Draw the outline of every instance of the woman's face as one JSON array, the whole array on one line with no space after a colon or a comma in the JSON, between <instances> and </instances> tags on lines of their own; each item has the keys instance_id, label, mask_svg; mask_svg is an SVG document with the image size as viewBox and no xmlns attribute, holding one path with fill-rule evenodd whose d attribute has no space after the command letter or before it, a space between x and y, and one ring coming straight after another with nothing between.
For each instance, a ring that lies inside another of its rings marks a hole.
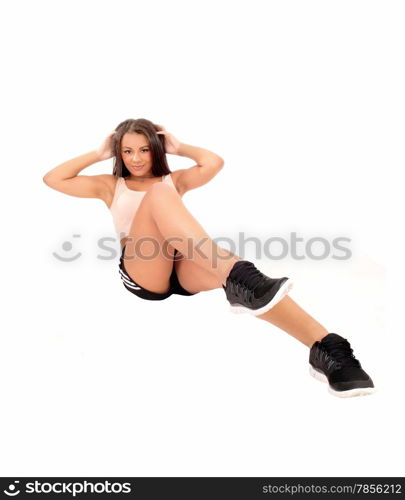
<instances>
[{"instance_id":1,"label":"woman's face","mask_svg":"<svg viewBox=\"0 0 405 500\"><path fill-rule=\"evenodd\" d=\"M152 165L153 165L151 149L147 139L143 134L133 133L125 133L121 141L121 153L123 161L132 176L137 177L142 177L152 175Z\"/></svg>"}]
</instances>

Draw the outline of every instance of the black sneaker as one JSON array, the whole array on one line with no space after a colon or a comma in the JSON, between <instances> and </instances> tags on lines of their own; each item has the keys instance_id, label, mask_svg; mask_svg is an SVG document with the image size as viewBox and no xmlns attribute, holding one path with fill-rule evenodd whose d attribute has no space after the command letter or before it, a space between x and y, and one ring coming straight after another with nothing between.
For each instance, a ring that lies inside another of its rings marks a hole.
<instances>
[{"instance_id":1,"label":"black sneaker","mask_svg":"<svg viewBox=\"0 0 405 500\"><path fill-rule=\"evenodd\" d=\"M309 360L310 366L310 374L318 380L329 383L329 392L334 395L340 397L348 397L371 394L375 391L373 382L367 373L363 370L359 361L354 357L352 348L347 340L334 333L329 333L320 341L314 343L310 350Z\"/></svg>"},{"instance_id":2,"label":"black sneaker","mask_svg":"<svg viewBox=\"0 0 405 500\"><path fill-rule=\"evenodd\" d=\"M289 292L293 285L292 280L286 277L277 279L270 278L262 273L250 261L238 261L234 265L223 287L225 291L227 300L231 303L231 312L240 313L247 312L254 315L259 315L265 313L273 307Z\"/></svg>"}]
</instances>

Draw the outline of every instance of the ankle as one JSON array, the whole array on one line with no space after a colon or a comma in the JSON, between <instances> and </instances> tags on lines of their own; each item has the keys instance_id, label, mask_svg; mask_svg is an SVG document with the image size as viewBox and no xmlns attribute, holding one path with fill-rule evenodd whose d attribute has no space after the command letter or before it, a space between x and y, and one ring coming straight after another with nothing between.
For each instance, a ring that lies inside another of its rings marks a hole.
<instances>
[{"instance_id":1,"label":"ankle","mask_svg":"<svg viewBox=\"0 0 405 500\"><path fill-rule=\"evenodd\" d=\"M324 327L320 326L318 328L310 333L310 339L308 343L308 347L312 347L312 346L315 342L319 342L329 334L329 333Z\"/></svg>"},{"instance_id":2,"label":"ankle","mask_svg":"<svg viewBox=\"0 0 405 500\"><path fill-rule=\"evenodd\" d=\"M223 263L219 270L219 275L223 286L226 286L226 283L227 279L236 263L242 260L242 259L237 258L233 258L233 259Z\"/></svg>"}]
</instances>

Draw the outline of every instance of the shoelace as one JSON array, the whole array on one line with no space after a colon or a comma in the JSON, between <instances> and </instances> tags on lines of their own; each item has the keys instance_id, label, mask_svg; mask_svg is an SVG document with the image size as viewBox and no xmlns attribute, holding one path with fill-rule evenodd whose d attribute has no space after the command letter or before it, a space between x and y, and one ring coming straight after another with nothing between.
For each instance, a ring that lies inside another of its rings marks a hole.
<instances>
[{"instance_id":1,"label":"shoelace","mask_svg":"<svg viewBox=\"0 0 405 500\"><path fill-rule=\"evenodd\" d=\"M360 362L355 358L353 354L353 350L350 346L349 342L345 339L341 340L335 340L331 343L325 342L321 344L323 348L332 359L336 362L338 366L343 366L348 367L348 366L360 368L361 367Z\"/></svg>"},{"instance_id":2,"label":"shoelace","mask_svg":"<svg viewBox=\"0 0 405 500\"><path fill-rule=\"evenodd\" d=\"M255 267L253 263L248 262L241 269L236 271L230 279L231 290L240 295L246 300L250 302L254 296L254 293L259 284L263 284L263 279L269 279L264 275Z\"/></svg>"}]
</instances>

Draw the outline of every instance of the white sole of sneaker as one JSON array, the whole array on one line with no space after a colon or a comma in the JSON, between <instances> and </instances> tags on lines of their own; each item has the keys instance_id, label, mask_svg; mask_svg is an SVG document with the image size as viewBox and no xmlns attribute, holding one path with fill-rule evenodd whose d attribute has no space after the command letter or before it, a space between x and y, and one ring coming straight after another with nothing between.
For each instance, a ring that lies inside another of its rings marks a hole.
<instances>
[{"instance_id":1,"label":"white sole of sneaker","mask_svg":"<svg viewBox=\"0 0 405 500\"><path fill-rule=\"evenodd\" d=\"M253 310L241 305L230 305L231 312L237 314L248 313L255 316L263 314L268 311L276 305L282 298L289 293L292 288L294 283L291 279L288 279L279 289L276 294L270 302L261 308Z\"/></svg>"},{"instance_id":2,"label":"white sole of sneaker","mask_svg":"<svg viewBox=\"0 0 405 500\"><path fill-rule=\"evenodd\" d=\"M335 391L329 386L327 377L322 373L316 370L309 364L309 371L311 376L317 380L322 382L328 384L328 389L329 393L337 397L344 398L359 396L369 395L375 393L375 388L362 388L354 389L346 391Z\"/></svg>"}]
</instances>

